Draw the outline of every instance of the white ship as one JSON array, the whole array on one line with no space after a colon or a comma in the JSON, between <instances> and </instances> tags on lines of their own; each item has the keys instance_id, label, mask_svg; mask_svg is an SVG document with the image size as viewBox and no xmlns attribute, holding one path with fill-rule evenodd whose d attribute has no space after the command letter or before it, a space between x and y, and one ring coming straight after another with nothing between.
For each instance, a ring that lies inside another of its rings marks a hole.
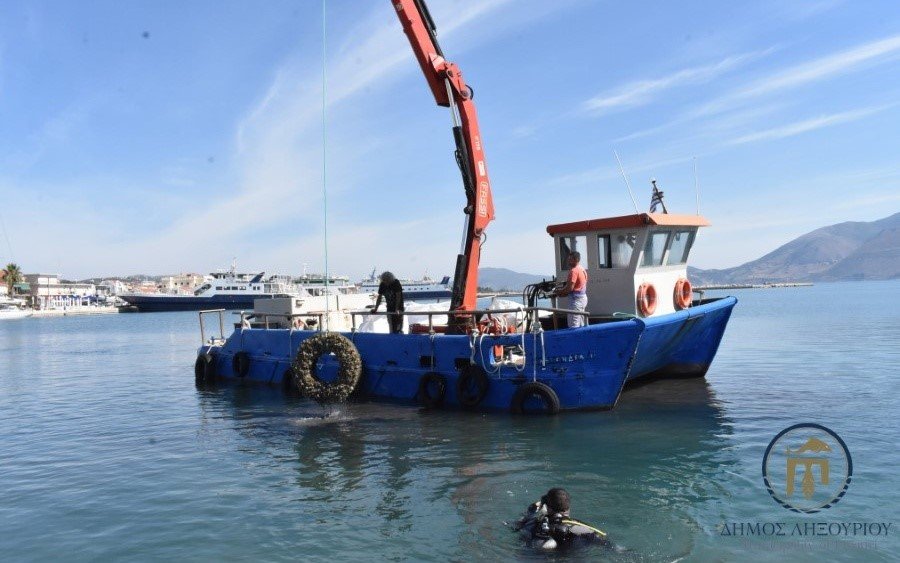
<instances>
[{"instance_id":1,"label":"white ship","mask_svg":"<svg viewBox=\"0 0 900 563\"><path fill-rule=\"evenodd\" d=\"M403 295L405 300L449 299L452 295L452 289L449 276L444 276L439 283L428 277L427 271L422 279L417 280L405 279L399 279L403 289ZM380 282L376 274L377 269L373 269L369 277L359 282L360 292L365 293L377 293Z\"/></svg>"}]
</instances>

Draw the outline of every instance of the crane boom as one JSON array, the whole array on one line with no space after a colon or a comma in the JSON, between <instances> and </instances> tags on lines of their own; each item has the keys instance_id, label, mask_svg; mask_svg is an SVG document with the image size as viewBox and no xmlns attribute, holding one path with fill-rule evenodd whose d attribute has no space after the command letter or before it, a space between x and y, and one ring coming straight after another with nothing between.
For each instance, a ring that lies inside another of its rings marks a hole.
<instances>
[{"instance_id":1,"label":"crane boom","mask_svg":"<svg viewBox=\"0 0 900 563\"><path fill-rule=\"evenodd\" d=\"M456 146L455 157L461 172L466 197L464 238L456 264L451 305L452 310L471 311L476 309L478 274L482 237L487 226L494 218L494 207L472 90L465 82L461 72L456 64L445 59L436 38L436 28L423 0L391 0L437 104L450 108L453 122L452 130Z\"/></svg>"}]
</instances>

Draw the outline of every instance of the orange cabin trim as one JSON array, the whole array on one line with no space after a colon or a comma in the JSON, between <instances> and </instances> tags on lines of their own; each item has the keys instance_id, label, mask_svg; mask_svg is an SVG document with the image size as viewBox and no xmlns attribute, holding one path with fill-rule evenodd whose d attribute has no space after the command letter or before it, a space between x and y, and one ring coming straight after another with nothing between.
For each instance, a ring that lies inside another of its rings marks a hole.
<instances>
[{"instance_id":1,"label":"orange cabin trim","mask_svg":"<svg viewBox=\"0 0 900 563\"><path fill-rule=\"evenodd\" d=\"M547 226L547 231L550 235L598 230L640 227L651 225L669 226L705 227L710 225L710 221L699 215L666 214L660 213L643 213L645 214L630 215L551 225Z\"/></svg>"}]
</instances>

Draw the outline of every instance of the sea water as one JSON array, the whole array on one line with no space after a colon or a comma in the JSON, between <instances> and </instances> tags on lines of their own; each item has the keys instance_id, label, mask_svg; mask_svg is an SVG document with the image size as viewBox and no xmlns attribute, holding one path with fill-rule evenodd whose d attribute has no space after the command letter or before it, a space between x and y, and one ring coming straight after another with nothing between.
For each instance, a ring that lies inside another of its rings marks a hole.
<instances>
[{"instance_id":1,"label":"sea water","mask_svg":"<svg viewBox=\"0 0 900 563\"><path fill-rule=\"evenodd\" d=\"M659 382L626 391L615 410L535 418L421 410L414 406L367 403L322 407L267 387L230 385L203 391L194 388L193 365L200 340L196 312L50 318L0 322L0 553L5 561L168 560L478 560L547 559L524 548L507 524L550 487L563 486L572 494L574 515L605 530L616 546L549 557L553 559L628 561L884 561L897 560L900 493L898 438L900 339L900 281L823 284L808 288L737 290L739 301L707 379ZM853 478L845 496L831 508L809 515L790 512L771 499L762 481L761 463L768 442L785 427L804 422L820 423L836 432L846 443L853 460ZM746 534L756 524L854 523L892 523L886 537L850 537L830 535L791 537ZM723 533L740 522L749 525L741 535Z\"/></svg>"}]
</instances>

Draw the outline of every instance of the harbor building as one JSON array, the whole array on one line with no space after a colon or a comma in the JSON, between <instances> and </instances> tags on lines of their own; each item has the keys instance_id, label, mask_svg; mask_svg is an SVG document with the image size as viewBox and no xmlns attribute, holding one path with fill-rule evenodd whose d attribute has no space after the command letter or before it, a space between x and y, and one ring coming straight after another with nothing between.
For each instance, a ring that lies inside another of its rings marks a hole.
<instances>
[{"instance_id":1,"label":"harbor building","mask_svg":"<svg viewBox=\"0 0 900 563\"><path fill-rule=\"evenodd\" d=\"M160 291L164 293L177 294L192 294L196 288L202 285L206 279L204 275L193 273L182 273L177 275L165 276L163 277L159 286Z\"/></svg>"},{"instance_id":2,"label":"harbor building","mask_svg":"<svg viewBox=\"0 0 900 563\"><path fill-rule=\"evenodd\" d=\"M38 273L34 274L26 274L24 278L30 289L30 294L34 307L41 309L51 309L74 308L83 306L85 302L96 297L96 289L94 284L72 282L61 280L58 274L47 274Z\"/></svg>"}]
</instances>

